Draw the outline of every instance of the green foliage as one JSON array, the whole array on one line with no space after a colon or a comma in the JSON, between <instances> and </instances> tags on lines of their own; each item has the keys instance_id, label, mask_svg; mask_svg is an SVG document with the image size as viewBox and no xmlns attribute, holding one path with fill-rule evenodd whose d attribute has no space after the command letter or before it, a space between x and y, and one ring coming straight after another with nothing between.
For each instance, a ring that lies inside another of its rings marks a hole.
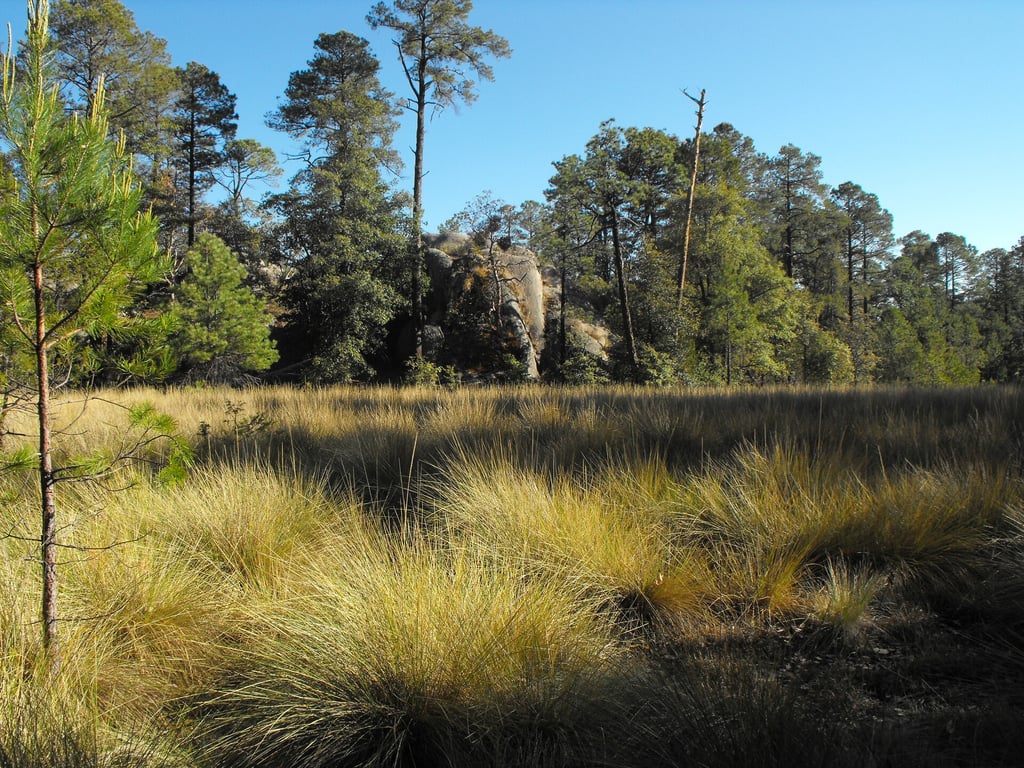
<instances>
[{"instance_id":1,"label":"green foliage","mask_svg":"<svg viewBox=\"0 0 1024 768\"><path fill-rule=\"evenodd\" d=\"M841 212L838 221L841 231L841 242L846 281L846 314L848 323L867 323L871 320L870 307L875 304L882 288L880 279L894 243L892 231L892 216L880 206L877 196L866 192L858 185L846 181L832 192L832 199ZM832 281L833 286L839 281Z\"/></svg>"},{"instance_id":2,"label":"green foliage","mask_svg":"<svg viewBox=\"0 0 1024 768\"><path fill-rule=\"evenodd\" d=\"M390 4L380 0L371 9L366 19L373 29L384 27L397 33L394 41L413 99L405 103L416 115L412 201L411 239L409 256L410 282L408 294L414 338L414 356L422 358L425 315L423 306L424 290L423 206L424 148L428 111L442 110L462 102L468 104L476 100L475 85L470 73L483 80L493 80L493 70L487 60L489 56L504 58L511 53L507 40L492 31L470 25L467 20L473 6L471 0L394 0Z\"/></svg>"},{"instance_id":3,"label":"green foliage","mask_svg":"<svg viewBox=\"0 0 1024 768\"><path fill-rule=\"evenodd\" d=\"M699 320L698 345L707 349L727 384L738 380L757 381L785 379L789 374L785 362L785 349L796 337L800 315L800 297L778 263L771 259L757 241L757 231L738 220L742 210L733 199L714 217L719 219L694 245L701 258L694 268L694 280L702 287L697 309ZM727 189L722 191L727 201L735 193Z\"/></svg>"},{"instance_id":4,"label":"green foliage","mask_svg":"<svg viewBox=\"0 0 1024 768\"><path fill-rule=\"evenodd\" d=\"M232 139L225 142L221 158L222 164L219 168L214 168L214 179L229 195L227 202L230 210L237 216L241 215L245 201L244 194L246 187L254 181L272 182L282 174L273 150L253 139Z\"/></svg>"},{"instance_id":5,"label":"green foliage","mask_svg":"<svg viewBox=\"0 0 1024 768\"><path fill-rule=\"evenodd\" d=\"M50 396L61 384L56 372L65 365L72 371L88 341L105 337L130 337L134 322L126 311L135 297L163 274L165 262L156 250L156 220L140 211L141 196L123 140L110 140L101 83L91 98L86 118L67 113L61 100L59 79L53 66L47 1L35 0L28 4L27 40L19 62L13 49L3 53L0 101L0 147L12 185L0 199L0 313L5 321L0 330L7 376L13 365L30 360L23 385L14 390L15 397L34 400L36 420L33 432L38 441L39 520L37 563L41 563L41 641L47 673L54 678L62 661L58 629L58 536L68 524L58 518L56 483L77 477L76 466L54 467L54 451L66 434L54 429Z\"/></svg>"},{"instance_id":6,"label":"green foliage","mask_svg":"<svg viewBox=\"0 0 1024 768\"><path fill-rule=\"evenodd\" d=\"M172 120L175 152L172 158L172 165L178 169L185 200L184 217L188 229L186 243L189 248L195 245L201 195L215 183L214 171L226 164L224 149L226 143L234 138L237 127L236 98L221 82L218 74L198 62L189 62L188 66L175 70L179 80L178 96L173 105Z\"/></svg>"},{"instance_id":7,"label":"green foliage","mask_svg":"<svg viewBox=\"0 0 1024 768\"><path fill-rule=\"evenodd\" d=\"M138 28L133 13L117 0L54 0L51 4L51 32L59 76L70 87L66 92L71 105L88 115L100 88L101 76L112 134L124 133L128 151L146 158L152 171L166 154L167 114L177 82L166 47L166 41Z\"/></svg>"},{"instance_id":8,"label":"green foliage","mask_svg":"<svg viewBox=\"0 0 1024 768\"><path fill-rule=\"evenodd\" d=\"M117 380L127 380L137 383L157 383L165 381L173 375L179 366L180 361L168 341L174 330L174 319L172 315L164 313L149 322L144 334L134 339L126 354L119 354L114 359Z\"/></svg>"},{"instance_id":9,"label":"green foliage","mask_svg":"<svg viewBox=\"0 0 1024 768\"><path fill-rule=\"evenodd\" d=\"M189 473L194 464L194 452L189 444L179 439L172 441L171 449L167 453L164 465L158 471L155 476L158 483L164 486L173 486L184 483L189 477Z\"/></svg>"},{"instance_id":10,"label":"green foliage","mask_svg":"<svg viewBox=\"0 0 1024 768\"><path fill-rule=\"evenodd\" d=\"M979 290L982 312L979 322L984 339L985 363L983 374L986 379L1000 381L1024 381L1024 325L1018 321L1024 317L1024 238L1012 250L996 249L983 254L982 258L990 282Z\"/></svg>"},{"instance_id":11,"label":"green foliage","mask_svg":"<svg viewBox=\"0 0 1024 768\"><path fill-rule=\"evenodd\" d=\"M821 158L811 153L805 153L792 144L786 144L768 161L767 172L769 183L766 191L772 217L765 240L766 245L782 266L786 276L806 281L813 266L806 256L816 252L815 241L819 224L820 203L826 193L820 168Z\"/></svg>"},{"instance_id":12,"label":"green foliage","mask_svg":"<svg viewBox=\"0 0 1024 768\"><path fill-rule=\"evenodd\" d=\"M149 336L151 321L130 310L132 304L147 287L163 277L169 265L155 247L156 223L151 215L140 212L141 194L124 141L113 141L105 115L106 90L96 82L82 94L91 110L84 119L67 115L60 99L58 70L52 68L44 7L36 8L22 69L16 72L13 57L5 57L3 96L0 105L0 143L6 152L6 169L15 185L0 200L0 298L6 318L21 318L4 326L7 375L24 382L26 371L52 367L72 381L86 381L104 365L103 349L132 346L139 337ZM67 13L86 11L77 5L67 4Z\"/></svg>"},{"instance_id":13,"label":"green foliage","mask_svg":"<svg viewBox=\"0 0 1024 768\"><path fill-rule=\"evenodd\" d=\"M678 326L674 304L666 298L671 290L665 279L667 272L664 255L657 246L668 218L669 199L679 190L682 169L677 156L678 140L664 132L651 129L621 128L607 120L587 145L585 156L572 155L555 164L556 173L546 194L554 207L557 226L564 234L558 238L558 248L570 251L561 257L565 268L572 262L579 263L585 249L592 252L595 276L606 284L615 286L616 312L606 319L622 338L625 363L619 374L627 380L643 375L638 371L627 371L628 367L641 368L639 348L642 341L659 348L668 346ZM578 284L587 282L586 278L573 276ZM563 269L563 279L570 277L569 269Z\"/></svg>"},{"instance_id":14,"label":"green foliage","mask_svg":"<svg viewBox=\"0 0 1024 768\"><path fill-rule=\"evenodd\" d=\"M173 417L167 414L159 412L153 404L148 402L142 402L129 407L128 420L131 427L146 431L154 431L162 433L171 433L177 430L177 425Z\"/></svg>"},{"instance_id":15,"label":"green foliage","mask_svg":"<svg viewBox=\"0 0 1024 768\"><path fill-rule=\"evenodd\" d=\"M452 388L458 385L460 378L454 367L450 365L444 365L422 358L413 357L407 363L407 371L404 379L405 383L414 386Z\"/></svg>"},{"instance_id":16,"label":"green foliage","mask_svg":"<svg viewBox=\"0 0 1024 768\"><path fill-rule=\"evenodd\" d=\"M887 293L893 304L884 310L879 328L880 342L878 378L883 381L900 381L925 384L972 383L978 380L984 361L981 336L970 305L950 301L940 271L938 280L929 281L929 275L934 275L936 268L930 256L937 250L925 247L918 239L905 239L903 253L895 259L887 273Z\"/></svg>"},{"instance_id":17,"label":"green foliage","mask_svg":"<svg viewBox=\"0 0 1024 768\"><path fill-rule=\"evenodd\" d=\"M165 262L154 248L155 222L149 215L136 213L140 197L122 146L107 141L106 122L98 111L88 121L64 118L55 90L39 93L37 100L7 77L0 112L0 138L10 150L19 184L19 194L0 200L0 267L0 289L9 317L33 317L31 275L36 268L45 276L44 307L49 327L40 339L27 339L25 326L18 332L24 341L52 348L67 342L79 342L76 334L95 337L103 333L129 333L133 319L122 313L127 301L147 283L161 278Z\"/></svg>"},{"instance_id":18,"label":"green foliage","mask_svg":"<svg viewBox=\"0 0 1024 768\"><path fill-rule=\"evenodd\" d=\"M378 65L365 40L346 32L320 35L315 43L317 51L306 69L291 74L284 103L270 118L271 125L301 140L317 158L292 179L290 191L271 199L271 208L285 218L279 230L278 247L295 265L295 273L283 291L290 322L309 342L304 354L312 362L307 376L321 382L344 382L374 378L376 357L381 353L389 323L399 311L408 273L404 263L406 241L400 232L402 200L393 196L381 176L381 168L397 161L390 142L396 126L389 93L382 88L377 77Z\"/></svg>"},{"instance_id":19,"label":"green foliage","mask_svg":"<svg viewBox=\"0 0 1024 768\"><path fill-rule=\"evenodd\" d=\"M677 359L671 354L659 351L648 344L641 344L638 352L639 364L634 366L622 344L613 347L609 354L612 361L612 376L617 381L660 387L670 386L679 383L682 378Z\"/></svg>"},{"instance_id":20,"label":"green foliage","mask_svg":"<svg viewBox=\"0 0 1024 768\"><path fill-rule=\"evenodd\" d=\"M523 384L531 381L529 371L529 367L516 354L508 353L502 357L502 369L500 375L500 380L507 383L514 384Z\"/></svg>"},{"instance_id":21,"label":"green foliage","mask_svg":"<svg viewBox=\"0 0 1024 768\"><path fill-rule=\"evenodd\" d=\"M204 370L211 375L219 369L242 371L263 371L277 360L277 353L269 336L270 317L259 300L244 284L245 270L236 257L218 237L203 233L186 258L190 271L180 285L176 302L170 311L178 329L172 341L183 363L202 378Z\"/></svg>"},{"instance_id":22,"label":"green foliage","mask_svg":"<svg viewBox=\"0 0 1024 768\"><path fill-rule=\"evenodd\" d=\"M1020 379L1024 349L1019 307L1018 248L979 255L962 234L910 232L895 246L891 216L877 196L850 180L830 189L823 182L820 157L791 144L765 154L727 122L702 135L696 189L686 189L695 143L649 127L621 127L607 120L581 152L558 160L547 195L550 205L482 205L445 225L489 232L502 242L526 243L557 269L563 288L558 313L587 318L623 338L627 364L637 369L644 344L673 360L688 381L727 382L757 381L962 383ZM379 64L366 40L347 32L319 35L307 67L291 74L283 101L267 122L301 142L307 161L286 191L260 209L244 195L251 182L270 182L280 173L271 150L249 139L234 139L234 98L215 74L196 61L173 69L163 40L140 30L120 0L52 0L56 71L70 107L88 115L101 89L111 136L123 131L163 225L162 243L178 260L200 229L219 235L253 272L247 279L288 311L281 319L285 368L295 364L310 381L342 382L397 378L414 324L419 345L425 320L423 252L405 242L422 228L423 136L429 111L475 101L478 83L493 78L492 60L509 56L509 42L491 30L471 25L469 0L400 0L374 3L366 19L372 28L391 31L411 92L402 103L378 81ZM165 380L175 365L157 331L145 342L127 341L111 329L89 328L89 344L54 345L53 351L76 385ZM804 320L767 317L742 297L764 286L745 285L755 243L765 248L790 284L781 288ZM392 141L402 106L418 117L411 217L384 175L400 166ZM475 357L501 372L508 349L496 310ZM695 205L688 265L689 281L680 311L676 294L687 200L692 191ZM202 198L215 181L228 195L215 209ZM143 299L126 314L153 320L154 302ZM0 190L14 190L7 158L0 166ZM647 374L619 367L617 378L636 381ZM891 356L891 341L910 354L909 360ZM894 308L902 314L892 329L884 327Z\"/></svg>"},{"instance_id":23,"label":"green foliage","mask_svg":"<svg viewBox=\"0 0 1024 768\"><path fill-rule=\"evenodd\" d=\"M37 470L39 465L39 458L38 453L31 445L22 445L16 449L3 455L0 459L0 469L7 471L20 471Z\"/></svg>"},{"instance_id":24,"label":"green foliage","mask_svg":"<svg viewBox=\"0 0 1024 768\"><path fill-rule=\"evenodd\" d=\"M800 361L793 361L792 370L801 370L802 380L807 383L832 384L852 383L855 379L855 366L850 348L834 333L822 329L812 322L803 321L799 335Z\"/></svg>"},{"instance_id":25,"label":"green foliage","mask_svg":"<svg viewBox=\"0 0 1024 768\"><path fill-rule=\"evenodd\" d=\"M599 384L608 382L609 378L601 360L580 347L574 346L567 351L565 361L558 366L556 373L558 380L568 385L575 386Z\"/></svg>"},{"instance_id":26,"label":"green foliage","mask_svg":"<svg viewBox=\"0 0 1024 768\"><path fill-rule=\"evenodd\" d=\"M492 31L469 25L468 16L472 8L472 0L394 0L390 3L377 2L366 17L373 28L384 27L395 31L398 36L396 43L415 96L434 106L443 108L460 102L471 103L476 99L475 82L467 76L467 69L482 80L492 81L494 72L484 57L506 58L512 53L507 40Z\"/></svg>"}]
</instances>

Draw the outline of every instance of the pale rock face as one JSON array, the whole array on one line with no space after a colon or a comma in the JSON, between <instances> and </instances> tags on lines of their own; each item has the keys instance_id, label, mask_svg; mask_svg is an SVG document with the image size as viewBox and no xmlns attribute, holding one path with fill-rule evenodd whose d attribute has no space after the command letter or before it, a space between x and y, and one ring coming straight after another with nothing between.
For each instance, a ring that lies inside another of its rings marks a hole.
<instances>
[{"instance_id":1,"label":"pale rock face","mask_svg":"<svg viewBox=\"0 0 1024 768\"><path fill-rule=\"evenodd\" d=\"M444 333L442 328L437 325L428 324L424 326L422 343L424 353L429 360L434 357L439 352L444 341Z\"/></svg>"},{"instance_id":2,"label":"pale rock face","mask_svg":"<svg viewBox=\"0 0 1024 768\"><path fill-rule=\"evenodd\" d=\"M545 345L545 331L548 319L557 317L560 299L559 273L551 267L539 267L535 253L518 245L507 249L495 249L495 259L499 267L502 323L519 347L519 359L526 365L528 378L539 379L538 361ZM464 279L471 262L462 261L473 256L474 244L470 237L462 233L423 234L423 241L427 246L426 265L430 278L430 304L427 309L431 346L439 349L444 340L443 320L448 310L473 282ZM566 328L589 354L606 360L611 341L607 329L571 318ZM476 259L479 267L480 249L486 254L487 246L477 243Z\"/></svg>"},{"instance_id":3,"label":"pale rock face","mask_svg":"<svg viewBox=\"0 0 1024 768\"><path fill-rule=\"evenodd\" d=\"M435 305L428 308L427 313L430 322L439 322L444 315L444 311L451 302L452 275L454 267L453 258L445 252L439 249L431 247L427 249L425 256L425 265L430 281L431 291L436 293L434 300Z\"/></svg>"},{"instance_id":4,"label":"pale rock face","mask_svg":"<svg viewBox=\"0 0 1024 768\"><path fill-rule=\"evenodd\" d=\"M514 285L518 287L517 293L524 318L538 355L543 350L545 322L545 288L535 254L523 248L514 247L501 253L499 259L514 279Z\"/></svg>"},{"instance_id":5,"label":"pale rock face","mask_svg":"<svg viewBox=\"0 0 1024 768\"><path fill-rule=\"evenodd\" d=\"M442 251L449 254L457 254L471 242L470 236L460 232L445 232L443 233L424 233L422 236L423 241L426 246Z\"/></svg>"},{"instance_id":6,"label":"pale rock face","mask_svg":"<svg viewBox=\"0 0 1024 768\"><path fill-rule=\"evenodd\" d=\"M607 328L587 323L577 319L572 319L567 322L567 330L573 334L577 342L587 353L606 361L608 357L608 350L612 342L611 336Z\"/></svg>"}]
</instances>

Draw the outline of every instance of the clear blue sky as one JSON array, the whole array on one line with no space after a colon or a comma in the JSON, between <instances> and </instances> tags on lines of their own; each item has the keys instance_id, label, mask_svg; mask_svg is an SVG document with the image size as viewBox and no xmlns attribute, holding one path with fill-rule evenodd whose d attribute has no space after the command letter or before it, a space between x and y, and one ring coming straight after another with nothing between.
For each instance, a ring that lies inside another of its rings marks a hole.
<instances>
[{"instance_id":1,"label":"clear blue sky","mask_svg":"<svg viewBox=\"0 0 1024 768\"><path fill-rule=\"evenodd\" d=\"M960 233L981 249L1013 246L1024 233L1024 64L1020 47L1024 29L1024 0L489 0L476 0L471 22L505 35L513 49L512 58L495 63L495 82L483 84L475 105L438 115L429 126L426 147L425 209L428 226L436 227L484 189L511 203L542 198L555 160L580 151L604 119L615 118L621 126L651 126L685 137L693 131L693 106L680 92L708 90L707 128L728 121L768 153L789 142L821 157L825 181L834 186L850 179L876 195L894 217L897 237L915 229ZM372 0L123 0L141 26L166 40L176 65L198 60L217 72L238 98L239 136L256 138L283 153L290 148L287 138L264 127L263 118L282 94L290 72L306 66L316 34L344 29L366 37L381 61L384 84L402 96L407 89L387 30L372 31L364 20ZM396 144L408 159L404 186L411 187L412 114L408 114ZM23 29L23 0L0 0L1 18Z\"/></svg>"}]
</instances>

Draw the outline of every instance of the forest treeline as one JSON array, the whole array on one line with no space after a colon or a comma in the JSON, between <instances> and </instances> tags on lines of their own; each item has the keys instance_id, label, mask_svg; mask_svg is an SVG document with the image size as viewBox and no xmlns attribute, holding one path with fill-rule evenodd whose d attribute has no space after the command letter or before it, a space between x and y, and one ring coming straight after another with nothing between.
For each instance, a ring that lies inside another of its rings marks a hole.
<instances>
[{"instance_id":1,"label":"forest treeline","mask_svg":"<svg viewBox=\"0 0 1024 768\"><path fill-rule=\"evenodd\" d=\"M663 130L602 123L586 146L555 161L545 200L510 204L483 193L443 227L471 235L465 258L483 275L477 299L449 307L434 331L446 341L425 347L431 289L422 240L423 116L427 106L472 102L474 80L493 76L485 60L510 54L507 42L492 31L468 26L469 0L405 0L368 9L368 25L393 31L410 93L392 94L380 82L381 63L365 39L348 30L319 35L267 123L295 140L298 170L287 180L272 149L237 134L236 98L218 74L199 62L173 63L163 39L138 27L130 10L117 0L52 0L52 67L66 112L89 113L100 93L112 137L124 141L143 199L158 220L158 247L170 257L167 273L136 297L128 313L143 321L132 334L80 332L77 344L59 347L68 381L79 385L240 380L253 375L316 383L474 378L510 380L525 375L520 352L497 304L509 275L499 275L493 249L535 253L551 291L539 377L554 382L614 381L694 384L900 382L930 384L1020 380L1024 371L1024 241L981 253L960 233L896 233L880 199L851 180L833 188L823 182L819 156L789 144L769 154L727 122L683 139ZM419 116L413 190L402 189L394 134L406 108ZM613 342L598 355L570 331L574 322L607 329ZM431 23L463 35L468 47L427 50ZM0 173L0 196L18 195L18 170L6 145ZM488 354L466 357L467 335L490 347ZM5 355L8 378L19 368L16 354Z\"/></svg>"}]
</instances>

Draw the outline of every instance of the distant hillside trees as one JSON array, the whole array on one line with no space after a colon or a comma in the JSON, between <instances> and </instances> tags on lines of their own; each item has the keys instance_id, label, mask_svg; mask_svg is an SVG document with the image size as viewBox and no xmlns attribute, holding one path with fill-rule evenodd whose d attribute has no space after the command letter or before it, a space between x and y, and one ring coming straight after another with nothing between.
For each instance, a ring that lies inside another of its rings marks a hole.
<instances>
[{"instance_id":1,"label":"distant hillside trees","mask_svg":"<svg viewBox=\"0 0 1024 768\"><path fill-rule=\"evenodd\" d=\"M1019 345L1013 327L1014 261L1008 250L979 255L962 236L944 232L934 239L917 231L904 238L898 252L891 217L876 197L851 181L830 189L821 181L820 158L787 144L774 156L758 153L751 140L724 123L702 137L701 162L693 195L683 174L695 144L649 129L614 129L624 138L618 158L609 163L609 123L587 145L587 156L570 155L555 163L546 212L553 231L576 236L547 239L544 258L563 269L588 248L605 249L610 258L598 257L578 276L563 272L575 284L602 283L617 295L616 307L566 291L562 314L599 318L617 331L625 346L647 351L647 361L636 359L640 380L663 379L665 370L675 370L674 380L712 383L886 381L942 384L1020 378L1012 360ZM686 198L694 201L688 280L681 307L674 311L667 300L670 267L682 254ZM653 136L675 149L651 154ZM646 149L629 145L644 136ZM579 227L581 213L592 223ZM989 313L999 306L1001 321ZM654 363L660 374L644 369Z\"/></svg>"},{"instance_id":2,"label":"distant hillside trees","mask_svg":"<svg viewBox=\"0 0 1024 768\"><path fill-rule=\"evenodd\" d=\"M553 381L614 380L638 383L961 383L1020 380L1024 374L1024 241L980 254L961 233L896 233L883 201L851 179L829 187L818 155L789 143L767 153L728 122L702 129L713 102L698 98L698 124L682 140L666 130L603 122L587 143L556 160L544 203L513 204L451 222L484 237L468 254L448 254L477 287L452 306L424 306L444 299L444 259L433 253L429 276L422 232L426 119L429 111L474 101L478 83L493 78L492 63L510 54L508 40L470 22L471 0L394 0L371 5L367 25L393 33L399 80L410 87L404 99L382 87L380 63L366 40L349 30L320 34L306 67L291 73L283 98L267 122L296 142L298 166L284 191L266 193L281 171L270 148L236 134L236 100L220 76L198 61L174 67L164 40L140 28L120 0L52 0L52 40L62 110L88 116L103 83L110 137L122 136L159 227L159 243L176 268L136 297L123 314L151 327L146 341L106 334L79 346L68 377L74 383L175 380L203 365L184 350L183 317L202 317L216 297L195 289L189 245L212 255L210 233L241 267L243 287L258 297L260 327L271 325L280 358L275 365L292 377L315 382L381 381L446 363L421 359L428 311L431 323L429 353L443 355L475 338L474 376L498 375L520 330L501 307L516 279L498 260L496 249L514 242L535 250L548 283L542 317L532 327L542 377ZM402 108L416 114L412 197L395 188L401 164L393 142ZM8 152L0 166L0 194L14 195L12 158ZM167 343L170 319L180 325L173 343Z\"/></svg>"}]
</instances>

